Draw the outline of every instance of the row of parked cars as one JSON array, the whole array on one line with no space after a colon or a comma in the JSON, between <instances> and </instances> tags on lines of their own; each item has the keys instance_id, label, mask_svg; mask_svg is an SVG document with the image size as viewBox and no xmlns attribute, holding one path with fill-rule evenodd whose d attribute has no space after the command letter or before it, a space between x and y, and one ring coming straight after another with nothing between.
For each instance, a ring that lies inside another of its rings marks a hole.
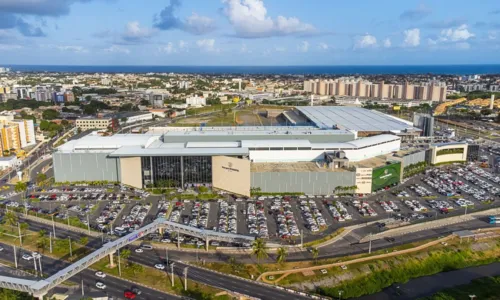
<instances>
[{"instance_id":1,"label":"row of parked cars","mask_svg":"<svg viewBox=\"0 0 500 300\"><path fill-rule=\"evenodd\" d=\"M369 216L371 217L376 216L378 215L374 209L372 208L371 207L369 203L365 201L361 201L356 199L353 202L354 207L355 207L362 216Z\"/></svg>"},{"instance_id":2,"label":"row of parked cars","mask_svg":"<svg viewBox=\"0 0 500 300\"><path fill-rule=\"evenodd\" d=\"M380 201L379 203L384 210L386 212L390 212L399 211L399 209L397 205L392 201L388 200L390 201Z\"/></svg>"},{"instance_id":3,"label":"row of parked cars","mask_svg":"<svg viewBox=\"0 0 500 300\"><path fill-rule=\"evenodd\" d=\"M330 212L331 212L334 219L340 222L343 222L347 220L352 220L352 215L348 212L346 207L339 201L335 201L335 203L326 203L326 206Z\"/></svg>"},{"instance_id":4,"label":"row of parked cars","mask_svg":"<svg viewBox=\"0 0 500 300\"><path fill-rule=\"evenodd\" d=\"M199 228L204 229L207 227L208 221L208 216L210 208L210 203L208 202L204 202L202 203L198 201L194 201L193 207L191 211L191 218L189 222L190 226Z\"/></svg>"},{"instance_id":5,"label":"row of parked cars","mask_svg":"<svg viewBox=\"0 0 500 300\"><path fill-rule=\"evenodd\" d=\"M274 212L277 224L278 231L278 235L282 238L286 239L287 238L301 236L293 213L289 198L285 199L279 197L274 199L272 203L271 208Z\"/></svg>"},{"instance_id":6,"label":"row of parked cars","mask_svg":"<svg viewBox=\"0 0 500 300\"><path fill-rule=\"evenodd\" d=\"M97 227L98 229L103 230L107 227L107 225L113 222L118 216L121 211L125 206L125 204L108 203L110 204L106 204L104 208L96 219Z\"/></svg>"},{"instance_id":7,"label":"row of parked cars","mask_svg":"<svg viewBox=\"0 0 500 300\"><path fill-rule=\"evenodd\" d=\"M142 225L143 224L148 213L151 208L151 204L150 203L146 203L144 204L137 204L133 206L129 214L127 215L122 216L122 220L123 222L121 226L121 227L139 229Z\"/></svg>"},{"instance_id":8,"label":"row of parked cars","mask_svg":"<svg viewBox=\"0 0 500 300\"><path fill-rule=\"evenodd\" d=\"M237 207L235 203L230 204L226 201L222 200L218 202L220 207L219 212L218 228L216 229L220 232L237 234Z\"/></svg>"},{"instance_id":9,"label":"row of parked cars","mask_svg":"<svg viewBox=\"0 0 500 300\"><path fill-rule=\"evenodd\" d=\"M308 200L300 200L300 209L302 213L303 218L305 222L305 227L314 232L318 232L322 228L327 227L325 220L322 215L322 214L318 208L316 202L312 198Z\"/></svg>"},{"instance_id":10,"label":"row of parked cars","mask_svg":"<svg viewBox=\"0 0 500 300\"><path fill-rule=\"evenodd\" d=\"M263 201L256 201L255 203L251 202L248 203L246 212L247 218L247 225L250 235L258 236L260 238L269 238L269 232L267 224L267 218L265 214L265 207Z\"/></svg>"}]
</instances>

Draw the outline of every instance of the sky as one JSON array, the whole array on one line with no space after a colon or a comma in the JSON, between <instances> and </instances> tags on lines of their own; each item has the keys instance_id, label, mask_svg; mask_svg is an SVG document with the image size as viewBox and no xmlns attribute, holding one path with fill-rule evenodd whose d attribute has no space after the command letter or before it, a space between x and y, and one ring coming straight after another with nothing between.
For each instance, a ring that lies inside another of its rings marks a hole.
<instances>
[{"instance_id":1,"label":"sky","mask_svg":"<svg viewBox=\"0 0 500 300\"><path fill-rule=\"evenodd\" d=\"M338 0L0 0L0 64L49 65L210 65L257 65L373 65L500 64L500 1L496 0L426 0L377 0L342 1Z\"/></svg>"}]
</instances>

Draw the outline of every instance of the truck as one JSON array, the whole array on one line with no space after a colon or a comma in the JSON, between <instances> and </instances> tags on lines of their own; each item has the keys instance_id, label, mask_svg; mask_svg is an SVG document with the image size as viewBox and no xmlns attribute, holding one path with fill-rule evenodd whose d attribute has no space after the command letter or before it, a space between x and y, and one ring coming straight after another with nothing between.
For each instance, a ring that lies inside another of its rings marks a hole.
<instances>
[{"instance_id":1,"label":"truck","mask_svg":"<svg viewBox=\"0 0 500 300\"><path fill-rule=\"evenodd\" d=\"M489 216L489 224L500 224L500 216Z\"/></svg>"}]
</instances>

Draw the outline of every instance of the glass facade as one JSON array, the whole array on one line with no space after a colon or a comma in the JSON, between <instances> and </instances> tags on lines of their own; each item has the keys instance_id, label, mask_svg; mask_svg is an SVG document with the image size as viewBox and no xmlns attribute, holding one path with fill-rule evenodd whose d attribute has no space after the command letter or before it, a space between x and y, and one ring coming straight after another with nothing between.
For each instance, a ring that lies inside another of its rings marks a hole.
<instances>
[{"instance_id":1,"label":"glass facade","mask_svg":"<svg viewBox=\"0 0 500 300\"><path fill-rule=\"evenodd\" d=\"M212 184L212 156L164 156L162 157L141 157L143 182L144 186L167 187L186 187L202 185L208 186Z\"/></svg>"}]
</instances>

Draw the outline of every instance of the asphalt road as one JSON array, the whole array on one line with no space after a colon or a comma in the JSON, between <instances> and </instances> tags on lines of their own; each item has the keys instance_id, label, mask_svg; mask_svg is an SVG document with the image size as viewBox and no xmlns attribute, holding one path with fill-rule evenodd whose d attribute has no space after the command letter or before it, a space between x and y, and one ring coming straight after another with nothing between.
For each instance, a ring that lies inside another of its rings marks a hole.
<instances>
[{"instance_id":1,"label":"asphalt road","mask_svg":"<svg viewBox=\"0 0 500 300\"><path fill-rule=\"evenodd\" d=\"M95 287L96 282L99 281L103 282L107 287L104 291L109 297L114 297L117 299L124 299L123 294L126 289L130 289L133 285L130 282L113 277L99 278L95 276L94 271L89 270L85 270L69 280L80 285L83 279L84 290L85 292L96 291L101 291ZM43 256L42 259L42 267L44 275L51 275L70 264L65 262L53 259L49 257ZM142 293L135 298L138 299L145 300L160 299L181 299L183 298L170 295L143 287L139 287ZM17 248L18 268L24 270L29 270L33 271L34 267L33 261L28 261L21 259L22 253L26 253L21 249ZM1 244L4 249L0 254L1 259L13 262L14 261L13 256L14 252L12 246ZM30 276L26 275L25 278L34 279Z\"/></svg>"},{"instance_id":2,"label":"asphalt road","mask_svg":"<svg viewBox=\"0 0 500 300\"><path fill-rule=\"evenodd\" d=\"M188 273L188 278L192 280L219 288L262 299L288 299L293 295L293 299L309 299L297 294L293 294L268 286L232 277L214 273L206 270L190 267ZM165 257L165 252L153 250L151 251L146 251L141 254L136 253L132 251L133 255L128 260L152 267L157 263L163 262ZM182 273L186 265L180 262L185 256L187 262L195 260L192 253L187 253L179 251L169 251L173 254L168 259L175 260L174 269L175 274L182 277ZM70 231L66 231L56 228L56 236L70 237L75 240L79 239L82 235ZM52 231L51 226L29 221L30 226L30 230L39 231L43 229L48 233ZM87 246L94 248L99 248L102 244L102 239L98 238L89 238L89 243ZM211 256L217 260L222 259L222 257L217 255L204 253L200 252L205 259ZM58 271L68 264L67 263L61 262L58 266ZM131 246L130 249L136 248Z\"/></svg>"}]
</instances>

